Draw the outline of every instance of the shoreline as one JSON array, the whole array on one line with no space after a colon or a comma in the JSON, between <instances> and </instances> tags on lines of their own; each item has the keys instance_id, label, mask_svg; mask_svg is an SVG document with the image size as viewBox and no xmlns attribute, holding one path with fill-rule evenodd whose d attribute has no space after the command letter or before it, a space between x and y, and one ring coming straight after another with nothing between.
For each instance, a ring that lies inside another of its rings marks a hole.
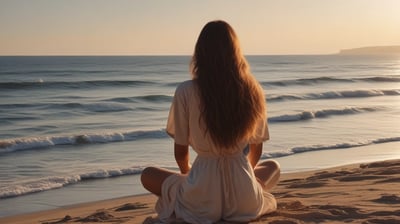
<instances>
[{"instance_id":1,"label":"shoreline","mask_svg":"<svg viewBox=\"0 0 400 224\"><path fill-rule=\"evenodd\" d=\"M252 223L261 223L286 221L286 223L353 222L387 222L392 223L400 221L400 182L400 159L386 160L367 163L361 163L316 170L282 174L280 182L272 191L278 202L278 210L271 214L263 216ZM65 223L94 223L98 222L105 223L143 223L146 219L146 223L153 223L156 217L154 210L156 196L148 194L142 194L79 204L43 211L19 215L9 216L0 218L0 223L13 223L17 224L30 223L50 224Z\"/></svg>"}]
</instances>

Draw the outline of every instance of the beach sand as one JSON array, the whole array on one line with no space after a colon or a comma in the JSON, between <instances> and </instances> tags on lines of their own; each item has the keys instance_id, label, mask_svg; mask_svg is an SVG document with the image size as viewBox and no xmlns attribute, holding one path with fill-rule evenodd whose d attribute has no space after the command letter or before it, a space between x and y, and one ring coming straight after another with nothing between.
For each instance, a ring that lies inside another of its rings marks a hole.
<instances>
[{"instance_id":1,"label":"beach sand","mask_svg":"<svg viewBox=\"0 0 400 224\"><path fill-rule=\"evenodd\" d=\"M278 202L278 210L271 214L266 215L250 223L266 223L281 224L304 223L400 223L400 160L391 160L351 165L315 171L296 173L283 174L280 183L272 192L276 197ZM0 223L32 223L49 224L72 223L155 223L156 217L154 207L157 197L149 195L132 196L65 207L53 210L0 218Z\"/></svg>"}]
</instances>

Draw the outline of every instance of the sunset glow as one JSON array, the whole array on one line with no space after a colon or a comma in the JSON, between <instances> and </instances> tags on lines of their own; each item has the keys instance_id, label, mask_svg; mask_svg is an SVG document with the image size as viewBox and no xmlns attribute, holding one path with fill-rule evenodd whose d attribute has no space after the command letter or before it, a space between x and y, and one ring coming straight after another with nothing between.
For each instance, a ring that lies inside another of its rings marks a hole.
<instances>
[{"instance_id":1,"label":"sunset glow","mask_svg":"<svg viewBox=\"0 0 400 224\"><path fill-rule=\"evenodd\" d=\"M0 55L160 55L191 54L198 34L203 25L210 20L219 19L227 20L236 30L246 54L324 54L335 53L344 48L369 46L400 45L400 0L347 0L325 1L310 0L254 1L164 1L160 0L140 1L116 0L117 1L99 0L94 1L74 0L56 1L50 0L0 0Z\"/></svg>"}]
</instances>

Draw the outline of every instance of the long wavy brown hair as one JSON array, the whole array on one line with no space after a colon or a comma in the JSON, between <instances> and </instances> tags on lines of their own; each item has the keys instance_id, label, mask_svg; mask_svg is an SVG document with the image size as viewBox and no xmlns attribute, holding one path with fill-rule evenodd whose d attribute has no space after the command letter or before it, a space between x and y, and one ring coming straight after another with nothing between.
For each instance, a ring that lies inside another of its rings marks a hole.
<instances>
[{"instance_id":1,"label":"long wavy brown hair","mask_svg":"<svg viewBox=\"0 0 400 224\"><path fill-rule=\"evenodd\" d=\"M261 118L265 123L266 115L266 105L264 95L262 89L251 73L247 61L241 51L238 38L233 29L228 23L219 20L207 23L202 30L197 41L191 63L191 70L193 77L199 88L200 96L201 119L205 122L205 131L209 133L211 138L216 145L226 149L232 147L240 141L249 138L255 134L256 124Z\"/></svg>"}]
</instances>

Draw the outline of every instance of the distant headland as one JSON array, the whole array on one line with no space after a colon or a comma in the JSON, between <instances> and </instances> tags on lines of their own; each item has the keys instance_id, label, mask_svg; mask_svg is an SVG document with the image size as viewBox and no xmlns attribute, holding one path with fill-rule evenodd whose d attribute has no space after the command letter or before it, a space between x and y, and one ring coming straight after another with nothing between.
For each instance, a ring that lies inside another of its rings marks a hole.
<instances>
[{"instance_id":1,"label":"distant headland","mask_svg":"<svg viewBox=\"0 0 400 224\"><path fill-rule=\"evenodd\" d=\"M375 46L356 48L348 49L344 49L340 50L339 54L342 55L400 55L400 45L398 46Z\"/></svg>"}]
</instances>

